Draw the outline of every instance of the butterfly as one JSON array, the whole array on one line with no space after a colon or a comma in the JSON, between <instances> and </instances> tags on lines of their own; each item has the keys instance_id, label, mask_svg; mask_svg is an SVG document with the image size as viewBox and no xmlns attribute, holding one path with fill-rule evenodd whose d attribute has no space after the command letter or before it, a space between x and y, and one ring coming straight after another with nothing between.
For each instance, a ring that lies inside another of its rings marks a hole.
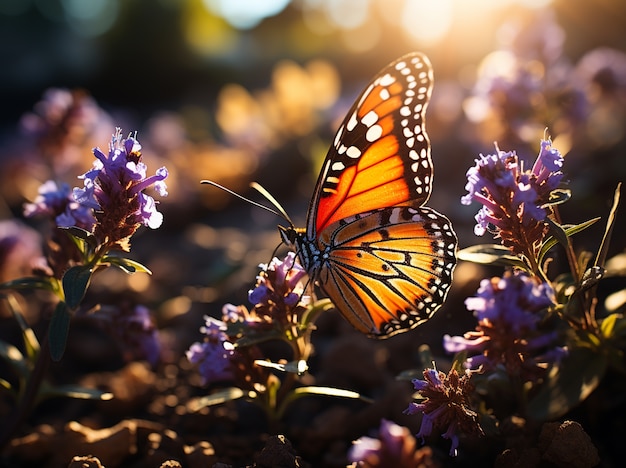
<instances>
[{"instance_id":1,"label":"butterfly","mask_svg":"<svg viewBox=\"0 0 626 468\"><path fill-rule=\"evenodd\" d=\"M424 121L433 83L432 67L427 57L420 53L410 53L389 64L378 73L355 101L339 128L324 161L308 211L305 228L279 226L283 242L295 250L302 265L343 316L358 330L372 337L385 338L414 328L429 319L442 305L450 288L456 260L457 239L450 222L445 216L426 206L432 190L433 172L430 144Z\"/></svg>"}]
</instances>

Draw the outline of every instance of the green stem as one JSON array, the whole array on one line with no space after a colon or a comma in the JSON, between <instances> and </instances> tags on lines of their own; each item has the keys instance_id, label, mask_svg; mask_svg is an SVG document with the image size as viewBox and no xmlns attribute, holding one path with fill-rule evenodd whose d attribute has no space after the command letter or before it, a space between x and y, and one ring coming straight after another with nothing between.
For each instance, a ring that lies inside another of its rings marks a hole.
<instances>
[{"instance_id":1,"label":"green stem","mask_svg":"<svg viewBox=\"0 0 626 468\"><path fill-rule=\"evenodd\" d=\"M37 357L34 368L29 377L25 388L20 390L20 396L19 400L7 418L3 428L0 431L0 449L4 447L8 443L30 413L33 406L36 402L39 390L45 374L50 362L50 352L49 347L48 334L46 333L41 344L41 348Z\"/></svg>"}]
</instances>

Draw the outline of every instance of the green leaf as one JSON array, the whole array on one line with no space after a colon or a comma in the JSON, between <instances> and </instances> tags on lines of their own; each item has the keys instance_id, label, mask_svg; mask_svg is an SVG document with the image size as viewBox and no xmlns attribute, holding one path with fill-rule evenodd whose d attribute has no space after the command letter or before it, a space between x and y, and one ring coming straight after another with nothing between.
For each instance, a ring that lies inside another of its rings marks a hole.
<instances>
[{"instance_id":1,"label":"green leaf","mask_svg":"<svg viewBox=\"0 0 626 468\"><path fill-rule=\"evenodd\" d=\"M93 233L72 225L71 227L58 227L67 233L74 242L83 255L86 260L90 259L92 254L98 248L98 242Z\"/></svg>"},{"instance_id":2,"label":"green leaf","mask_svg":"<svg viewBox=\"0 0 626 468\"><path fill-rule=\"evenodd\" d=\"M623 318L618 314L611 314L602 320L600 324L600 330L604 338L610 339L614 333L618 319Z\"/></svg>"},{"instance_id":3,"label":"green leaf","mask_svg":"<svg viewBox=\"0 0 626 468\"><path fill-rule=\"evenodd\" d=\"M76 385L68 385L52 386L48 384L43 384L39 392L38 397L40 401L46 399L57 397L66 397L76 399L106 401L111 400L114 396L112 393L103 391L98 389L87 388Z\"/></svg>"},{"instance_id":4,"label":"green leaf","mask_svg":"<svg viewBox=\"0 0 626 468\"><path fill-rule=\"evenodd\" d=\"M13 369L21 379L26 380L30 374L31 369L30 368L29 363L19 349L11 344L0 340L0 358L4 359Z\"/></svg>"},{"instance_id":5,"label":"green leaf","mask_svg":"<svg viewBox=\"0 0 626 468\"><path fill-rule=\"evenodd\" d=\"M304 312L300 323L302 329L306 329L317 320L318 317L324 312L334 308L334 305L330 299L325 298L316 301L306 312Z\"/></svg>"},{"instance_id":6,"label":"green leaf","mask_svg":"<svg viewBox=\"0 0 626 468\"><path fill-rule=\"evenodd\" d=\"M34 332L25 320L21 311L21 307L19 303L12 294L4 296L14 317L19 326L22 331L22 336L25 346L27 358L33 363L40 350L40 344Z\"/></svg>"},{"instance_id":7,"label":"green leaf","mask_svg":"<svg viewBox=\"0 0 626 468\"><path fill-rule=\"evenodd\" d=\"M51 357L53 361L59 361L62 357L64 353L70 324L71 314L66 303L60 300L52 316L48 331Z\"/></svg>"},{"instance_id":8,"label":"green leaf","mask_svg":"<svg viewBox=\"0 0 626 468\"><path fill-rule=\"evenodd\" d=\"M205 407L213 406L225 403L225 402L240 399L248 394L238 387L231 387L212 394L196 398L189 400L186 406L189 411L196 412Z\"/></svg>"},{"instance_id":9,"label":"green leaf","mask_svg":"<svg viewBox=\"0 0 626 468\"><path fill-rule=\"evenodd\" d=\"M35 290L37 289L50 291L56 293L57 290L55 281L51 278L24 277L0 284L0 289L23 290Z\"/></svg>"},{"instance_id":10,"label":"green leaf","mask_svg":"<svg viewBox=\"0 0 626 468\"><path fill-rule=\"evenodd\" d=\"M234 347L247 347L255 345L273 340L279 340L284 337L283 333L279 330L271 330L265 331L261 333L256 333L252 331L245 327L246 332L251 332L243 336L234 343ZM230 324L228 324L228 333L230 336Z\"/></svg>"},{"instance_id":11,"label":"green leaf","mask_svg":"<svg viewBox=\"0 0 626 468\"><path fill-rule=\"evenodd\" d=\"M65 301L70 309L74 310L80 305L89 285L93 269L87 265L82 266L75 266L68 269L63 276L62 281L65 297Z\"/></svg>"},{"instance_id":12,"label":"green leaf","mask_svg":"<svg viewBox=\"0 0 626 468\"><path fill-rule=\"evenodd\" d=\"M472 246L462 249L457 253L457 257L461 260L467 261L480 264L508 267L516 267L526 269L528 268L521 259L511 253L509 249L503 246L494 244L483 244Z\"/></svg>"},{"instance_id":13,"label":"green leaf","mask_svg":"<svg viewBox=\"0 0 626 468\"><path fill-rule=\"evenodd\" d=\"M543 259L550 249L560 242L567 248L567 238L572 236L586 229L602 218L597 217L576 225L567 225L561 226L549 218L546 218L551 230L556 235L547 237L542 244L538 257L539 264L543 264Z\"/></svg>"},{"instance_id":14,"label":"green leaf","mask_svg":"<svg viewBox=\"0 0 626 468\"><path fill-rule=\"evenodd\" d=\"M318 386L305 386L296 388L289 393L294 396L291 400L311 395L326 396L350 399L356 399L364 401L368 403L373 403L373 400L356 392L332 387Z\"/></svg>"},{"instance_id":15,"label":"green leaf","mask_svg":"<svg viewBox=\"0 0 626 468\"><path fill-rule=\"evenodd\" d=\"M0 388L10 392L14 392L14 390L11 385L8 381L2 378L0 378Z\"/></svg>"},{"instance_id":16,"label":"green leaf","mask_svg":"<svg viewBox=\"0 0 626 468\"><path fill-rule=\"evenodd\" d=\"M281 372L287 372L294 373L298 375L302 374L308 370L308 365L305 360L293 361L283 364L275 363L268 360L255 360L253 364L263 367L265 367L280 371Z\"/></svg>"},{"instance_id":17,"label":"green leaf","mask_svg":"<svg viewBox=\"0 0 626 468\"><path fill-rule=\"evenodd\" d=\"M127 258L114 255L108 255L103 257L100 263L108 263L121 269L126 273L131 274L138 272L142 272L146 273L151 274L151 272L147 267L140 263L136 261Z\"/></svg>"},{"instance_id":18,"label":"green leaf","mask_svg":"<svg viewBox=\"0 0 626 468\"><path fill-rule=\"evenodd\" d=\"M542 206L551 206L560 204L564 203L570 199L572 194L571 190L567 189L556 189L549 193L549 202Z\"/></svg>"},{"instance_id":19,"label":"green leaf","mask_svg":"<svg viewBox=\"0 0 626 468\"><path fill-rule=\"evenodd\" d=\"M606 371L608 362L606 356L585 348L573 348L565 359L551 368L547 377L539 391L528 403L527 411L530 418L541 421L558 418L586 399L589 395L599 384Z\"/></svg>"},{"instance_id":20,"label":"green leaf","mask_svg":"<svg viewBox=\"0 0 626 468\"><path fill-rule=\"evenodd\" d=\"M594 263L595 266L603 266L606 259L613 228L616 217L616 212L619 205L620 198L621 182L618 184L614 193L614 197L613 204L608 217L604 235Z\"/></svg>"}]
</instances>

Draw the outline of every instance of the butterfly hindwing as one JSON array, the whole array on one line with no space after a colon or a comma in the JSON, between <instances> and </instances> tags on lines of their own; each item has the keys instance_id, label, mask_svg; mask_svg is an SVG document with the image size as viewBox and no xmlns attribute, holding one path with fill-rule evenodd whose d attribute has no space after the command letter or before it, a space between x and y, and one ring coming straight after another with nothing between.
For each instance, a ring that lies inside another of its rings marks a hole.
<instances>
[{"instance_id":1,"label":"butterfly hindwing","mask_svg":"<svg viewBox=\"0 0 626 468\"><path fill-rule=\"evenodd\" d=\"M379 210L338 222L330 236L320 239L320 243L327 243L333 247L328 250L328 257L317 273L318 281L322 289L354 327L366 334L380 338L387 337L415 327L429 319L444 301L451 283L457 240L448 219L434 210L414 204Z\"/></svg>"},{"instance_id":2,"label":"butterfly hindwing","mask_svg":"<svg viewBox=\"0 0 626 468\"><path fill-rule=\"evenodd\" d=\"M429 60L421 53L413 53L400 58L383 69L372 81L353 105L340 127L323 165L309 210L306 231L314 237L329 226L338 221L360 213L397 205L413 200L422 206L430 195L432 180L432 166L429 141L424 126L424 115L432 88L432 72Z\"/></svg>"}]
</instances>

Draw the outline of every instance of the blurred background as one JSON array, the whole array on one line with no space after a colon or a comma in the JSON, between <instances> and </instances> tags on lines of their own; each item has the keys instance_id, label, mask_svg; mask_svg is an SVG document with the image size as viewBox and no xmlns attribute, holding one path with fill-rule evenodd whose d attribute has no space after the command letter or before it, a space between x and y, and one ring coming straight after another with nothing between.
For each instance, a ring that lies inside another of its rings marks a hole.
<instances>
[{"instance_id":1,"label":"blurred background","mask_svg":"<svg viewBox=\"0 0 626 468\"><path fill-rule=\"evenodd\" d=\"M92 167L94 146L106 150L116 126L126 135L136 131L150 175L163 164L169 169L169 196L159 201L166 220L157 232L143 227L133 239L131 256L148 266L154 275L126 275L116 269L106 269L91 286L84 304L146 304L160 332L163 363L176 363L199 334L203 314L219 317L224 303L247 304L247 291L253 286L259 263L267 263L280 240L275 226L284 221L212 187L200 185L200 179L210 179L263 203L262 196L248 188L256 180L280 201L296 224L302 227L318 171L338 125L357 95L378 70L403 54L417 50L427 53L434 67L435 83L426 123L432 146L435 174L431 206L450 216L462 247L494 240L474 236L474 216L480 207L461 205L468 169L479 154L514 150L527 165L533 162L546 133L566 157L564 171L574 197L560 209L564 223L580 223L599 215L603 219L575 238L576 249L597 251L618 181L626 181L626 3L622 0L378 0L0 0L0 282L29 274L32 261L41 255L42 237L50 226L23 216L23 203L34 200L40 185L50 179L82 187L77 177ZM476 325L462 300L474 294L481 278L503 273L460 262L447 304L426 325L386 343L384 364L392 379L400 372L417 366L416 347L425 341L441 353L441 334L459 335ZM73 333L63 364L70 382L76 369L90 371L112 367L104 358L94 365L96 352L85 353L87 336ZM335 313L321 317L315 350L321 354L351 328ZM625 249L624 208L620 208L609 257ZM321 383L360 388L341 379L360 367L352 364ZM38 323L40 311L25 307L29 323ZM558 251L551 270L555 275L565 263ZM3 325L12 321L2 309ZM365 394L376 394L365 383Z\"/></svg>"},{"instance_id":2,"label":"blurred background","mask_svg":"<svg viewBox=\"0 0 626 468\"><path fill-rule=\"evenodd\" d=\"M403 54L417 49L429 55L434 67L435 87L427 118L435 166L434 192L429 204L451 217L463 247L479 242L472 232L477 207L461 206L466 172L479 153L493 152L495 142L503 151L515 150L530 165L547 130L557 148L567 156L565 170L575 197L562 208L565 221L575 223L607 214L617 181L625 179L624 134L626 127L626 3L618 0L536 0L532 1L396 0L238 0L0 0L0 142L0 218L22 218L22 204L35 198L39 185L49 179L80 186L76 177L91 167L93 146L106 147L116 125L126 134L136 130L150 171L165 164L169 170L169 197L160 201L166 220L159 232L143 232L134 242L133 253L155 272L151 278L105 271L111 277L99 283L106 294L133 294L159 311L161 321L183 315L198 303L218 316L223 301L245 303L259 263L267 262L279 239L274 226L282 220L198 182L210 178L252 198L261 199L247 187L252 180L260 181L283 205L296 223L302 226L318 169L338 125L357 94L381 67ZM581 248L595 249L604 226L600 223L581 237ZM471 291L480 277L470 266L457 269L457 283L472 282ZM615 233L612 253L624 249L623 235Z\"/></svg>"}]
</instances>

